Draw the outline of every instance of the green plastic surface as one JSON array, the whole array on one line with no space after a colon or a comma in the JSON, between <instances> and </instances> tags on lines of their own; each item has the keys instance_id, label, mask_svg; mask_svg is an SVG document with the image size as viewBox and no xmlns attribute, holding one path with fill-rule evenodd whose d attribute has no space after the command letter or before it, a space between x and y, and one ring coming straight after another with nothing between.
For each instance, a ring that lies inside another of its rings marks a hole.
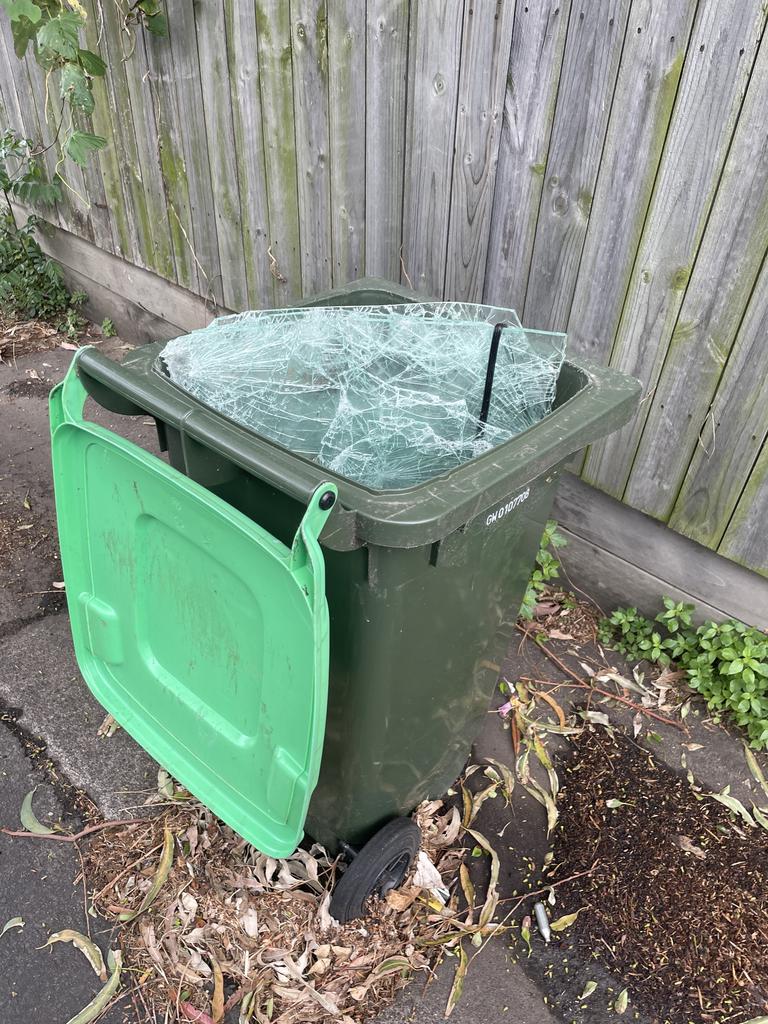
<instances>
[{"instance_id":1,"label":"green plastic surface","mask_svg":"<svg viewBox=\"0 0 768 1024\"><path fill-rule=\"evenodd\" d=\"M130 442L81 418L86 393L77 376L78 353L64 381L51 394L52 450L60 546L76 655L84 678L98 700L132 736L178 780L248 841L272 857L289 856L301 839L309 801L318 778L324 738L328 683L329 631L324 560L317 538L330 512L319 507L322 494L338 495L334 483L322 483L313 493L290 548L208 490Z\"/></svg>"}]
</instances>

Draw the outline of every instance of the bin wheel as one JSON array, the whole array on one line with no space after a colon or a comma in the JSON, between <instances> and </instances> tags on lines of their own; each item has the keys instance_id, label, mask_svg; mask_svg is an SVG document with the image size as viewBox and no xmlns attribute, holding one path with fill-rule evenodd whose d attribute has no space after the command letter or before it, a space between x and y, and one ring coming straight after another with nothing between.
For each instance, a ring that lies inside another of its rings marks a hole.
<instances>
[{"instance_id":1,"label":"bin wheel","mask_svg":"<svg viewBox=\"0 0 768 1024\"><path fill-rule=\"evenodd\" d=\"M342 924L363 916L365 912L365 903L369 896L376 894L383 897L401 885L420 847L421 834L418 826L411 818L401 817L389 822L368 841L350 863L334 888L329 907L331 915Z\"/></svg>"}]
</instances>

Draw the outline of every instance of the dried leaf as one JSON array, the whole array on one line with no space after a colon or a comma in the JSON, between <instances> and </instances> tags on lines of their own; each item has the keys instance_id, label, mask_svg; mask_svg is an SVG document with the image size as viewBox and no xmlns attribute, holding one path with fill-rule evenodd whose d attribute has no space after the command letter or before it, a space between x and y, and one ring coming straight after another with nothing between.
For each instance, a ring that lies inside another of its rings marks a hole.
<instances>
[{"instance_id":1,"label":"dried leaf","mask_svg":"<svg viewBox=\"0 0 768 1024\"><path fill-rule=\"evenodd\" d=\"M470 829L469 833L476 841L491 857L491 864L490 875L485 902L479 916L478 923L481 928L486 926L492 921L498 902L499 897L497 888L500 869L500 863L497 853L486 838L480 832Z\"/></svg>"},{"instance_id":2,"label":"dried leaf","mask_svg":"<svg viewBox=\"0 0 768 1024\"><path fill-rule=\"evenodd\" d=\"M461 821L462 825L465 829L471 824L472 818L472 795L468 788L462 783L460 787L462 798L462 816Z\"/></svg>"},{"instance_id":3,"label":"dried leaf","mask_svg":"<svg viewBox=\"0 0 768 1024\"><path fill-rule=\"evenodd\" d=\"M169 799L173 797L174 793L174 788L173 781L169 773L164 768L159 768L157 776L157 790L160 796Z\"/></svg>"},{"instance_id":4,"label":"dried leaf","mask_svg":"<svg viewBox=\"0 0 768 1024\"><path fill-rule=\"evenodd\" d=\"M746 807L736 798L729 795L729 787L725 787L725 789L719 793L709 793L707 795L716 800L725 806L733 813L741 817L744 822L750 827L755 827L755 822Z\"/></svg>"},{"instance_id":5,"label":"dried leaf","mask_svg":"<svg viewBox=\"0 0 768 1024\"><path fill-rule=\"evenodd\" d=\"M707 854L703 849L695 844L688 836L682 835L678 835L673 838L675 842L683 852L689 853L701 860L706 859Z\"/></svg>"},{"instance_id":6,"label":"dried leaf","mask_svg":"<svg viewBox=\"0 0 768 1024\"><path fill-rule=\"evenodd\" d=\"M111 973L108 981L92 1001L87 1004L81 1011L69 1020L66 1024L89 1024L101 1015L107 1005L111 1000L119 986L122 966L122 953L118 950L114 951L110 950L108 957Z\"/></svg>"},{"instance_id":7,"label":"dried leaf","mask_svg":"<svg viewBox=\"0 0 768 1024\"><path fill-rule=\"evenodd\" d=\"M8 931L14 928L23 928L25 924L24 920L19 916L10 919L5 923L0 931L0 939Z\"/></svg>"},{"instance_id":8,"label":"dried leaf","mask_svg":"<svg viewBox=\"0 0 768 1024\"><path fill-rule=\"evenodd\" d=\"M209 957L213 971L214 985L214 989L212 997L212 1017L214 1024L216 1024L223 1018L224 1012L224 1000L223 977L221 968L216 958L211 954Z\"/></svg>"},{"instance_id":9,"label":"dried leaf","mask_svg":"<svg viewBox=\"0 0 768 1024\"><path fill-rule=\"evenodd\" d=\"M330 996L319 991L311 984L303 978L302 972L290 956L286 954L283 961L292 977L294 977L304 988L305 992L321 1006L325 1011L333 1016L338 1016L341 1012L335 1001Z\"/></svg>"},{"instance_id":10,"label":"dried leaf","mask_svg":"<svg viewBox=\"0 0 768 1024\"><path fill-rule=\"evenodd\" d=\"M623 1014L626 1010L628 1006L628 990L625 988L617 997L614 1003L614 1011L618 1014Z\"/></svg>"},{"instance_id":11,"label":"dried leaf","mask_svg":"<svg viewBox=\"0 0 768 1024\"><path fill-rule=\"evenodd\" d=\"M534 732L532 739L534 751L539 761L546 770L548 771L552 770L552 763L550 758L538 735Z\"/></svg>"},{"instance_id":12,"label":"dried leaf","mask_svg":"<svg viewBox=\"0 0 768 1024\"><path fill-rule=\"evenodd\" d=\"M515 785L515 780L513 772L509 766L498 760L489 756L484 756L484 760L495 767L498 771L502 780L504 793L507 803L509 804Z\"/></svg>"},{"instance_id":13,"label":"dried leaf","mask_svg":"<svg viewBox=\"0 0 768 1024\"><path fill-rule=\"evenodd\" d=\"M238 1024L249 1024L253 1016L256 1006L256 993L252 991L245 994L239 1009Z\"/></svg>"},{"instance_id":14,"label":"dried leaf","mask_svg":"<svg viewBox=\"0 0 768 1024\"><path fill-rule=\"evenodd\" d=\"M534 609L534 616L538 618L546 617L560 610L560 605L553 601L543 601L536 603Z\"/></svg>"},{"instance_id":15,"label":"dried leaf","mask_svg":"<svg viewBox=\"0 0 768 1024\"><path fill-rule=\"evenodd\" d=\"M59 942L70 942L83 953L98 977L103 981L107 981L107 974L101 951L95 943L86 936L75 930L65 929L50 936L43 948Z\"/></svg>"},{"instance_id":16,"label":"dried leaf","mask_svg":"<svg viewBox=\"0 0 768 1024\"><path fill-rule=\"evenodd\" d=\"M390 974L402 972L410 972L412 968L411 962L405 956L391 956L382 961L373 969L372 974L375 980L379 978Z\"/></svg>"},{"instance_id":17,"label":"dried leaf","mask_svg":"<svg viewBox=\"0 0 768 1024\"><path fill-rule=\"evenodd\" d=\"M566 728L566 717L561 707L553 697L548 693L544 691L535 691L534 696L544 701L554 710L561 728Z\"/></svg>"},{"instance_id":18,"label":"dried leaf","mask_svg":"<svg viewBox=\"0 0 768 1024\"><path fill-rule=\"evenodd\" d=\"M550 924L550 929L554 932L559 932L563 931L572 925L576 920L581 910L581 909L573 913L565 915Z\"/></svg>"},{"instance_id":19,"label":"dried leaf","mask_svg":"<svg viewBox=\"0 0 768 1024\"><path fill-rule=\"evenodd\" d=\"M557 629L553 629L548 632L549 639L559 640L566 641L574 639L572 634L567 633Z\"/></svg>"},{"instance_id":20,"label":"dried leaf","mask_svg":"<svg viewBox=\"0 0 768 1024\"><path fill-rule=\"evenodd\" d=\"M119 724L110 713L106 715L106 716L97 730L97 736L102 737L111 738L117 730L121 728Z\"/></svg>"},{"instance_id":21,"label":"dried leaf","mask_svg":"<svg viewBox=\"0 0 768 1024\"><path fill-rule=\"evenodd\" d=\"M458 837L461 827L461 816L456 806L453 806L447 816L443 819L439 819L440 823L440 830L436 836L432 839L432 845L440 847L452 845ZM442 802L437 802L441 805Z\"/></svg>"},{"instance_id":22,"label":"dried leaf","mask_svg":"<svg viewBox=\"0 0 768 1024\"><path fill-rule=\"evenodd\" d=\"M610 799L606 800L606 807L613 810L623 806L629 806L633 805L629 802L625 801L615 798Z\"/></svg>"},{"instance_id":23,"label":"dried leaf","mask_svg":"<svg viewBox=\"0 0 768 1024\"><path fill-rule=\"evenodd\" d=\"M331 897L330 891L325 894L320 903L317 916L317 925L321 932L325 932L333 928L340 928L339 922L330 914L329 908Z\"/></svg>"},{"instance_id":24,"label":"dried leaf","mask_svg":"<svg viewBox=\"0 0 768 1024\"><path fill-rule=\"evenodd\" d=\"M54 830L41 824L34 813L32 807L32 802L37 786L35 786L31 791L27 793L23 800L20 812L20 819L22 824L27 831L37 834L44 835L48 835L53 834Z\"/></svg>"},{"instance_id":25,"label":"dried leaf","mask_svg":"<svg viewBox=\"0 0 768 1024\"><path fill-rule=\"evenodd\" d=\"M746 761L752 775L759 784L766 795L768 795L768 782L754 754L745 741L742 741L744 746L745 756Z\"/></svg>"},{"instance_id":26,"label":"dried leaf","mask_svg":"<svg viewBox=\"0 0 768 1024\"><path fill-rule=\"evenodd\" d=\"M476 895L474 885L471 879L466 863L462 862L459 871L460 881L462 889L468 908L468 922L471 923Z\"/></svg>"},{"instance_id":27,"label":"dried leaf","mask_svg":"<svg viewBox=\"0 0 768 1024\"><path fill-rule=\"evenodd\" d=\"M166 826L164 830L164 838L163 847L156 872L151 885L137 910L119 915L119 920L126 922L132 921L150 907L165 883L172 868L174 847L174 836Z\"/></svg>"},{"instance_id":28,"label":"dried leaf","mask_svg":"<svg viewBox=\"0 0 768 1024\"><path fill-rule=\"evenodd\" d=\"M386 897L387 904L399 913L405 910L412 905L420 893L420 889L414 886L390 891Z\"/></svg>"},{"instance_id":29,"label":"dried leaf","mask_svg":"<svg viewBox=\"0 0 768 1024\"><path fill-rule=\"evenodd\" d=\"M468 956L461 943L459 944L458 951L459 959L445 1011L444 1016L447 1020L461 997L468 967Z\"/></svg>"},{"instance_id":30,"label":"dried leaf","mask_svg":"<svg viewBox=\"0 0 768 1024\"><path fill-rule=\"evenodd\" d=\"M472 795L469 819L464 827L470 824L474 821L478 814L482 805L487 799L495 797L498 791L499 782L492 782L488 787Z\"/></svg>"},{"instance_id":31,"label":"dried leaf","mask_svg":"<svg viewBox=\"0 0 768 1024\"><path fill-rule=\"evenodd\" d=\"M543 788L535 779L531 778L530 784L525 786L526 791L545 807L547 814L547 834L549 835L556 826L558 820L559 814L552 795Z\"/></svg>"},{"instance_id":32,"label":"dried leaf","mask_svg":"<svg viewBox=\"0 0 768 1024\"><path fill-rule=\"evenodd\" d=\"M259 927L259 923L257 911L253 908L248 908L240 917L239 922L240 926L248 937L254 938L258 935Z\"/></svg>"},{"instance_id":33,"label":"dried leaf","mask_svg":"<svg viewBox=\"0 0 768 1024\"><path fill-rule=\"evenodd\" d=\"M582 993L579 998L582 1000L586 1000L594 993L597 988L597 982L590 980L586 984Z\"/></svg>"},{"instance_id":34,"label":"dried leaf","mask_svg":"<svg viewBox=\"0 0 768 1024\"><path fill-rule=\"evenodd\" d=\"M416 862L416 866L412 881L412 884L418 888L430 890L435 889L443 889L444 885L442 877L437 869L426 853L423 850L419 852Z\"/></svg>"},{"instance_id":35,"label":"dried leaf","mask_svg":"<svg viewBox=\"0 0 768 1024\"><path fill-rule=\"evenodd\" d=\"M758 807L753 804L752 810L752 814L756 822L764 829L768 830L768 818L764 812Z\"/></svg>"},{"instance_id":36,"label":"dried leaf","mask_svg":"<svg viewBox=\"0 0 768 1024\"><path fill-rule=\"evenodd\" d=\"M609 726L610 722L608 715L603 712L599 712L592 710L587 710L582 713L583 717L589 722L593 724L597 724L605 726Z\"/></svg>"}]
</instances>

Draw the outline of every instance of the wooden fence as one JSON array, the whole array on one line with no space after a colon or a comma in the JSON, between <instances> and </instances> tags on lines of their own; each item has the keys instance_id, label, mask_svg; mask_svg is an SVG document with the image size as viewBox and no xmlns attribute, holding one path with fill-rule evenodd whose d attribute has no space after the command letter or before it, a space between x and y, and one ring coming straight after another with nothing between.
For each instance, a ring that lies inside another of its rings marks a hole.
<instances>
[{"instance_id":1,"label":"wooden fence","mask_svg":"<svg viewBox=\"0 0 768 1024\"><path fill-rule=\"evenodd\" d=\"M140 35L131 58L122 61L124 38L112 0L88 0L88 44L110 62L110 76L98 83L93 128L111 144L85 172L66 161L67 196L50 218L79 237L229 309L284 304L366 274L402 280L431 295L513 305L528 326L569 331L572 350L639 376L646 395L638 414L625 429L585 453L582 478L726 556L768 575L768 265L768 47L764 0L366 0L165 0L170 29L168 39ZM5 17L0 17L0 92L5 123L51 143L44 116L46 85L41 71L14 58ZM52 170L59 158L54 144L47 157Z\"/></svg>"}]
</instances>

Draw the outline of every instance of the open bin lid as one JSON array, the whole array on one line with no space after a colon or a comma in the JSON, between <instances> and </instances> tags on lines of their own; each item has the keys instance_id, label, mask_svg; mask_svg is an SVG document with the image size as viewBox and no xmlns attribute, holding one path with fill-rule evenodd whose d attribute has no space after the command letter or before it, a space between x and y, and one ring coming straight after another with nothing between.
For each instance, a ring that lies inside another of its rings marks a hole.
<instances>
[{"instance_id":1,"label":"open bin lid","mask_svg":"<svg viewBox=\"0 0 768 1024\"><path fill-rule=\"evenodd\" d=\"M337 494L334 484L322 484L313 494L290 549L218 497L135 445L81 418L86 393L77 377L75 359L64 382L51 393L51 414L54 479L63 569L78 665L91 691L128 733L198 798L251 843L272 857L289 856L301 839L309 800L319 774L327 703L329 635L323 556L317 539Z\"/></svg>"}]
</instances>

